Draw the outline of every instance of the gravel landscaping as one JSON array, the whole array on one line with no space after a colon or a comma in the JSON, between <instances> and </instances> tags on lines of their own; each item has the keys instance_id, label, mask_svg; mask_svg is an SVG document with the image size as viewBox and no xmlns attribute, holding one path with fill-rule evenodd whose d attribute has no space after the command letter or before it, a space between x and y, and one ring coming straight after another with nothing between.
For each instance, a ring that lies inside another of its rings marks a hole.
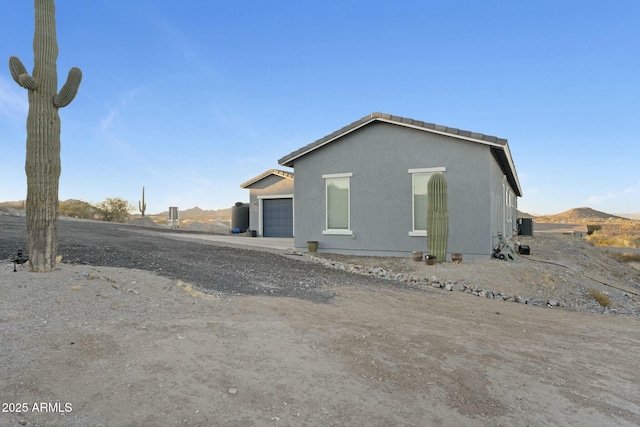
<instances>
[{"instance_id":1,"label":"gravel landscaping","mask_svg":"<svg viewBox=\"0 0 640 427\"><path fill-rule=\"evenodd\" d=\"M371 258L230 247L176 232L169 237L147 227L68 220L60 221L60 264L52 273L32 273L20 265L15 273L10 259L24 246L24 217L0 216L0 376L0 426L262 426L422 426L427 425L486 426L640 426L637 361L640 338L638 311L638 270L612 259L602 250L566 236L537 236L528 240L533 252L527 261L469 260L432 266L402 258ZM624 286L630 293L602 283Z\"/></svg>"}]
</instances>

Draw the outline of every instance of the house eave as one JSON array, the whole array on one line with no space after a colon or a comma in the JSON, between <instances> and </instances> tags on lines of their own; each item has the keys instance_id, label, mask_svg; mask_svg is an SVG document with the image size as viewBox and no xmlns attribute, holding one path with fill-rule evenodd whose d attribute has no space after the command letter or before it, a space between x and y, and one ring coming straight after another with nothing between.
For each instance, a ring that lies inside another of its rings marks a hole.
<instances>
[{"instance_id":1,"label":"house eave","mask_svg":"<svg viewBox=\"0 0 640 427\"><path fill-rule=\"evenodd\" d=\"M275 169L270 169L255 177L239 185L241 186L239 187L247 189L256 183L272 175L287 179L293 180L294 176L292 173Z\"/></svg>"},{"instance_id":2,"label":"house eave","mask_svg":"<svg viewBox=\"0 0 640 427\"><path fill-rule=\"evenodd\" d=\"M376 121L397 125L444 136L486 145L490 147L492 153L498 162L517 196L522 196L522 191L508 145L508 141L502 138L458 129L402 117L379 113L373 113L303 147L281 158L278 162L281 166L294 167L295 160L308 154L313 151L333 142Z\"/></svg>"}]
</instances>

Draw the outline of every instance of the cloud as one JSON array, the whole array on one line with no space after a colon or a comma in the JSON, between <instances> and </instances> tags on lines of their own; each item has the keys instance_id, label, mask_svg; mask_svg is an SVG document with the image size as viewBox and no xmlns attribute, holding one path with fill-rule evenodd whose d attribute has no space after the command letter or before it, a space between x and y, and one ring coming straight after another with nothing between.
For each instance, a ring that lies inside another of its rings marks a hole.
<instances>
[{"instance_id":1,"label":"cloud","mask_svg":"<svg viewBox=\"0 0 640 427\"><path fill-rule=\"evenodd\" d=\"M613 199L617 199L621 197L626 197L632 194L640 192L640 181L635 185L624 189L612 190L608 191L606 194L590 195L586 200L586 204L592 204L596 205Z\"/></svg>"},{"instance_id":2,"label":"cloud","mask_svg":"<svg viewBox=\"0 0 640 427\"><path fill-rule=\"evenodd\" d=\"M118 114L118 110L116 109L111 109L105 117L99 121L99 127L100 131L104 134L109 132L112 128L115 120Z\"/></svg>"},{"instance_id":3,"label":"cloud","mask_svg":"<svg viewBox=\"0 0 640 427\"><path fill-rule=\"evenodd\" d=\"M25 118L28 111L28 98L25 90L21 88L16 84L0 77L0 114L11 119Z\"/></svg>"},{"instance_id":4,"label":"cloud","mask_svg":"<svg viewBox=\"0 0 640 427\"><path fill-rule=\"evenodd\" d=\"M121 150L129 152L131 148L129 144L125 138L121 137L118 131L118 120L120 116L120 112L135 98L141 89L133 89L120 96L119 105L115 107L111 107L102 118L98 120L98 131L103 138Z\"/></svg>"}]
</instances>

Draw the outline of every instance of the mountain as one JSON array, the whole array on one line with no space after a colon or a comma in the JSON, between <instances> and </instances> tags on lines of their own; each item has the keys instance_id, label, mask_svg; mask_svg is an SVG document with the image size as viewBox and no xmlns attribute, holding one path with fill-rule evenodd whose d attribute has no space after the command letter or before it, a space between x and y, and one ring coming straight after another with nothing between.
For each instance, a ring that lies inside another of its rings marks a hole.
<instances>
[{"instance_id":1,"label":"mountain","mask_svg":"<svg viewBox=\"0 0 640 427\"><path fill-rule=\"evenodd\" d=\"M517 218L534 218L537 216L535 215L524 212L518 210L517 213Z\"/></svg>"},{"instance_id":2,"label":"mountain","mask_svg":"<svg viewBox=\"0 0 640 427\"><path fill-rule=\"evenodd\" d=\"M631 213L625 214L627 213L623 213L615 214L621 217L630 219L635 220L640 220L640 212L635 212L637 213Z\"/></svg>"},{"instance_id":3,"label":"mountain","mask_svg":"<svg viewBox=\"0 0 640 427\"><path fill-rule=\"evenodd\" d=\"M7 209L9 208L14 209L24 209L25 207L25 201L23 200L21 201L12 201L0 202L0 209L4 208Z\"/></svg>"},{"instance_id":4,"label":"mountain","mask_svg":"<svg viewBox=\"0 0 640 427\"><path fill-rule=\"evenodd\" d=\"M179 210L178 214L181 220L213 220L219 218L225 220L231 218L231 208L212 210L204 210L196 206L192 208L184 210ZM149 214L145 215L158 220L166 220L170 214L167 210L156 214ZM137 216L136 214L131 216Z\"/></svg>"},{"instance_id":5,"label":"mountain","mask_svg":"<svg viewBox=\"0 0 640 427\"><path fill-rule=\"evenodd\" d=\"M6 202L0 202L0 215L23 216L25 216L25 210L24 201L8 201Z\"/></svg>"},{"instance_id":6,"label":"mountain","mask_svg":"<svg viewBox=\"0 0 640 427\"><path fill-rule=\"evenodd\" d=\"M559 214L542 216L536 218L536 222L568 223L600 222L605 221L617 221L621 220L626 221L629 219L592 209L588 207L581 207L568 210Z\"/></svg>"}]
</instances>

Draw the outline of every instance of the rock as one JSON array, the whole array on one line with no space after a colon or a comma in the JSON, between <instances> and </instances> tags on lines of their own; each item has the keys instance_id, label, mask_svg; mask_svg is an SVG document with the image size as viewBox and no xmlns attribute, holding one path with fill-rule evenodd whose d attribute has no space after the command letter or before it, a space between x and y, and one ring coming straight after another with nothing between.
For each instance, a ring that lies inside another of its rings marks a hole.
<instances>
[{"instance_id":1,"label":"rock","mask_svg":"<svg viewBox=\"0 0 640 427\"><path fill-rule=\"evenodd\" d=\"M499 301L503 301L504 299L504 298L501 294L497 294L496 296L495 294L493 299Z\"/></svg>"},{"instance_id":2,"label":"rock","mask_svg":"<svg viewBox=\"0 0 640 427\"><path fill-rule=\"evenodd\" d=\"M238 390L235 388L229 388L228 393L234 395L236 394Z\"/></svg>"},{"instance_id":3,"label":"rock","mask_svg":"<svg viewBox=\"0 0 640 427\"><path fill-rule=\"evenodd\" d=\"M489 299L494 299L494 295L493 291L488 290L483 292L485 292L485 297Z\"/></svg>"},{"instance_id":4,"label":"rock","mask_svg":"<svg viewBox=\"0 0 640 427\"><path fill-rule=\"evenodd\" d=\"M547 305L553 307L557 307L559 305L559 301L555 299L550 299L549 301L548 299Z\"/></svg>"},{"instance_id":5,"label":"rock","mask_svg":"<svg viewBox=\"0 0 640 427\"><path fill-rule=\"evenodd\" d=\"M455 282L450 281L446 281L448 282L445 285L445 289L449 291L463 291L464 289L463 285Z\"/></svg>"}]
</instances>

